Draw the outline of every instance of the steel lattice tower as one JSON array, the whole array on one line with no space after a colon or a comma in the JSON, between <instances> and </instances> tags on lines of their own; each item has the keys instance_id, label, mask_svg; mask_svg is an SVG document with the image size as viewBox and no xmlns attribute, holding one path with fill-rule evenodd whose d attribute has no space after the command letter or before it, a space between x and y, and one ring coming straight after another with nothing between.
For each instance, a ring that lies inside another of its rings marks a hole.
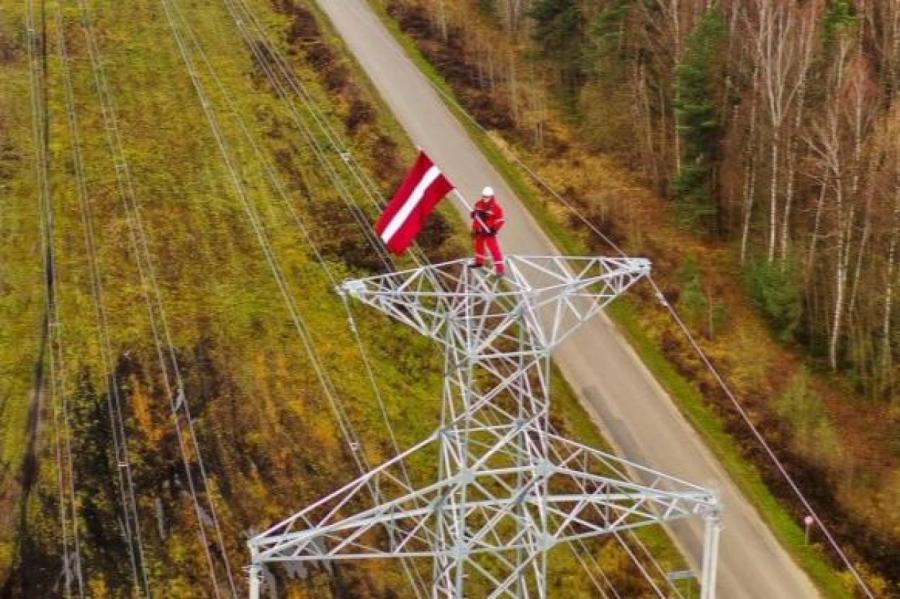
<instances>
[{"instance_id":1,"label":"steel lattice tower","mask_svg":"<svg viewBox=\"0 0 900 599\"><path fill-rule=\"evenodd\" d=\"M249 541L252 558L250 578L251 597L258 597L261 573L266 564L388 558L431 558L433 596L457 598L483 592L491 597L546 597L547 551L560 543L696 516L707 519L701 577L704 597L713 597L718 536L718 504L715 494L702 488L558 436L548 420L550 352L583 323L600 313L606 305L650 272L650 262L636 258L586 258L508 256L508 275L504 280L458 261L345 282L340 291L393 317L443 345L445 371L441 422L439 428L425 440ZM405 476L409 459L426 454L439 461L437 480L414 488Z\"/></svg>"}]
</instances>

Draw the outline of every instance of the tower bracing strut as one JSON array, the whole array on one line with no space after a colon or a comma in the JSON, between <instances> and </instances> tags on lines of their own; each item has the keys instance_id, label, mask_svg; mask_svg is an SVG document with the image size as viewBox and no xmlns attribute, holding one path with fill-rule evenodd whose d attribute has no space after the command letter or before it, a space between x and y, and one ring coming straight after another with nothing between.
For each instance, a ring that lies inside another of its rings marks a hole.
<instances>
[{"instance_id":1,"label":"tower bracing strut","mask_svg":"<svg viewBox=\"0 0 900 599\"><path fill-rule=\"evenodd\" d=\"M500 279L482 269L469 269L462 260L345 282L338 291L379 310L441 344L444 351L444 382L441 423L428 438L252 539L251 594L259 593L261 572L268 564L398 558L432 560L432 597L546 597L549 550L559 544L692 517L705 518L707 526L701 581L707 583L703 597L713 598L719 525L717 499L714 492L564 438L555 432L549 420L551 350L650 272L650 262L639 258L512 256L507 258L507 277ZM405 465L425 459L437 460L436 478L410 483Z\"/></svg>"}]
</instances>

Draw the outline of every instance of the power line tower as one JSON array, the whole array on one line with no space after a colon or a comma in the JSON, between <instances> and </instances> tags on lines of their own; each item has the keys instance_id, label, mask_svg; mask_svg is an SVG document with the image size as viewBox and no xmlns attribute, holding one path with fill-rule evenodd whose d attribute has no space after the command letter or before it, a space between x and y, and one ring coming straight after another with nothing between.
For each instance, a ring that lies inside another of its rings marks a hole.
<instances>
[{"instance_id":1,"label":"power line tower","mask_svg":"<svg viewBox=\"0 0 900 599\"><path fill-rule=\"evenodd\" d=\"M467 267L462 260L345 282L339 291L381 311L441 344L444 351L444 383L441 424L428 438L249 541L252 558L250 573L251 598L259 596L262 570L269 564L391 558L428 558L432 560L432 597L546 597L548 551L559 544L694 516L707 519L701 577L704 598L714 597L719 508L715 493L561 437L549 422L549 384L551 352L557 345L650 271L649 260L635 258L508 257L506 279ZM409 483L408 464L439 461L437 480Z\"/></svg>"}]
</instances>

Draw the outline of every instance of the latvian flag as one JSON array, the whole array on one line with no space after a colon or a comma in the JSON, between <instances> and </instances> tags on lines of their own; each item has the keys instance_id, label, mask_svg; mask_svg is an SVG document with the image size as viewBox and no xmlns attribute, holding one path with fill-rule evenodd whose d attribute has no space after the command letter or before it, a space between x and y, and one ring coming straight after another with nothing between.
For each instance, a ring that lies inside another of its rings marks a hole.
<instances>
[{"instance_id":1,"label":"latvian flag","mask_svg":"<svg viewBox=\"0 0 900 599\"><path fill-rule=\"evenodd\" d=\"M395 254L402 254L414 240L423 227L428 217L439 202L454 187L425 153L420 152L414 165L378 220L375 229L388 249Z\"/></svg>"}]
</instances>

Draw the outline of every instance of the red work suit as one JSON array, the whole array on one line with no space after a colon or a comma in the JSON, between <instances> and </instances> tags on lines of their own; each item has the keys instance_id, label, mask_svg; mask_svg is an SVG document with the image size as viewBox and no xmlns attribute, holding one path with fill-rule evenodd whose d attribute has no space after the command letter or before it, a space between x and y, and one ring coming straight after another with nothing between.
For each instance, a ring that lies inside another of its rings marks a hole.
<instances>
[{"instance_id":1,"label":"red work suit","mask_svg":"<svg viewBox=\"0 0 900 599\"><path fill-rule=\"evenodd\" d=\"M476 202L472 212L472 227L475 243L475 265L479 266L483 264L485 259L485 246L490 251L497 274L503 274L505 270L503 255L498 243L496 235L504 224L504 214L502 208L495 198L486 198L482 197Z\"/></svg>"}]
</instances>

